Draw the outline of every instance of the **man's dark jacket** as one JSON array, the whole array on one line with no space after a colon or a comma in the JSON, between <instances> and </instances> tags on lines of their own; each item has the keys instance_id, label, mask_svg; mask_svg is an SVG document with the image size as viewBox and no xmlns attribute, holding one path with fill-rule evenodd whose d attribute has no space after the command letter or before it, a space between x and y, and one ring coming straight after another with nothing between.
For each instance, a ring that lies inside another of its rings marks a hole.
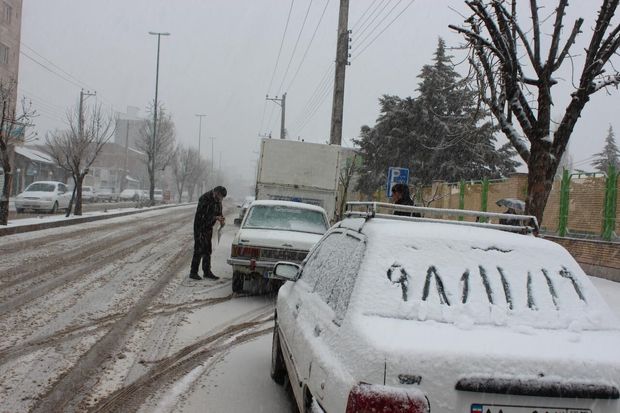
<instances>
[{"instance_id":1,"label":"man's dark jacket","mask_svg":"<svg viewBox=\"0 0 620 413\"><path fill-rule=\"evenodd\" d=\"M196 242L205 243L211 240L213 226L216 222L216 217L221 216L222 214L222 207L221 202L217 201L212 190L202 195L199 200L194 220L194 237Z\"/></svg>"}]
</instances>

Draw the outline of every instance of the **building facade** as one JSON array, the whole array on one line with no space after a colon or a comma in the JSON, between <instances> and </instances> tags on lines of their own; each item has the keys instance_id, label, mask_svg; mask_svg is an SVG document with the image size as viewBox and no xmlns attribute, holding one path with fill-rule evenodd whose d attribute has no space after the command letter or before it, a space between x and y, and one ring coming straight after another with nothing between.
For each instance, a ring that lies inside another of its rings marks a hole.
<instances>
[{"instance_id":1,"label":"building facade","mask_svg":"<svg viewBox=\"0 0 620 413\"><path fill-rule=\"evenodd\" d=\"M17 86L20 51L21 25L22 0L0 0L0 81L4 84L12 85L13 96L12 101L15 105L17 94Z\"/></svg>"}]
</instances>

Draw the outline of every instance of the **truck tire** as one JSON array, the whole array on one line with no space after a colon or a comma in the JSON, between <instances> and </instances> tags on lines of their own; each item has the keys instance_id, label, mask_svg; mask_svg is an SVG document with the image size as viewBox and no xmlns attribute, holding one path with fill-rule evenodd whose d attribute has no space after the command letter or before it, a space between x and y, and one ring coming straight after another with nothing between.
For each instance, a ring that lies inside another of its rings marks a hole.
<instances>
[{"instance_id":1,"label":"truck tire","mask_svg":"<svg viewBox=\"0 0 620 413\"><path fill-rule=\"evenodd\" d=\"M272 346L271 365L270 373L271 377L276 383L281 385L284 384L285 378L287 373L286 368L284 361L280 343L277 322L273 332Z\"/></svg>"},{"instance_id":2,"label":"truck tire","mask_svg":"<svg viewBox=\"0 0 620 413\"><path fill-rule=\"evenodd\" d=\"M24 208L16 208L16 213L22 213L24 212Z\"/></svg>"},{"instance_id":3,"label":"truck tire","mask_svg":"<svg viewBox=\"0 0 620 413\"><path fill-rule=\"evenodd\" d=\"M244 282L244 278L242 274L238 272L234 272L236 273L233 273L232 286L232 291L235 293L239 293L243 291Z\"/></svg>"}]
</instances>

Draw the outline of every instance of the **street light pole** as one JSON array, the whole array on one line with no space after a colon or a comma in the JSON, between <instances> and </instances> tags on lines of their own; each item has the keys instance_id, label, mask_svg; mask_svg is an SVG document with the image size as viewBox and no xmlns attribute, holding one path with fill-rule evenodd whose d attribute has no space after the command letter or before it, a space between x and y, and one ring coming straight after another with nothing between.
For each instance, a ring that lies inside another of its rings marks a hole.
<instances>
[{"instance_id":1,"label":"street light pole","mask_svg":"<svg viewBox=\"0 0 620 413\"><path fill-rule=\"evenodd\" d=\"M160 49L160 44L161 36L169 36L171 33L163 32L150 32L148 34L157 36L157 50L156 73L155 95L154 110L153 133L151 145L151 177L152 177L149 191L150 197L150 202L152 206L154 203L155 171L155 155L156 145L155 145L157 125L158 96L159 63Z\"/></svg>"},{"instance_id":2,"label":"street light pole","mask_svg":"<svg viewBox=\"0 0 620 413\"><path fill-rule=\"evenodd\" d=\"M209 139L211 139L211 161L211 177L213 177L214 169L214 164L215 160L214 153L214 140L217 138L215 137L209 137Z\"/></svg>"},{"instance_id":3,"label":"street light pole","mask_svg":"<svg viewBox=\"0 0 620 413\"><path fill-rule=\"evenodd\" d=\"M199 118L199 128L198 147L199 158L200 160L201 152L201 132L202 128L201 126L202 122L202 118L208 116L205 114L196 114L195 116Z\"/></svg>"}]
</instances>

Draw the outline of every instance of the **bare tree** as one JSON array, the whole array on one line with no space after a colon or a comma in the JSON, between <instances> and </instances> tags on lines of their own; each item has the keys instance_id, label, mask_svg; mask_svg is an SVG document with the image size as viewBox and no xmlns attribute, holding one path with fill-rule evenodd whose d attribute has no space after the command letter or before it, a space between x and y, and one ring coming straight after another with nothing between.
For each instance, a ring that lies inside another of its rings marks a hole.
<instances>
[{"instance_id":1,"label":"bare tree","mask_svg":"<svg viewBox=\"0 0 620 413\"><path fill-rule=\"evenodd\" d=\"M75 184L71 200L66 212L66 217L70 214L75 200L75 215L82 215L82 184L85 176L89 173L89 169L106 143L113 135L115 122L113 116L104 114L101 105L96 104L82 114L79 106L67 112L69 129L52 133L46 137L47 152L61 168L71 174Z\"/></svg>"},{"instance_id":2,"label":"bare tree","mask_svg":"<svg viewBox=\"0 0 620 413\"><path fill-rule=\"evenodd\" d=\"M602 0L597 19L582 64L578 66L570 50L581 30L584 21L582 17L574 21L569 35L565 40L561 40L568 0L559 0L552 16L553 23L549 41L543 41L545 19L540 20L538 2L534 0L528 2L532 28L517 21L516 0L511 0L510 12L507 6L509 0L469 0L465 2L473 13L465 22L465 27L449 26L464 35L471 52L469 61L477 76L482 101L488 106L503 132L528 166L527 212L535 216L541 222L556 171L576 123L591 95L610 86L617 86L620 82L620 73L607 74L606 69L612 66L610 60L620 45L620 25L612 25L611 21L620 0ZM558 81L555 74L569 59L576 73L581 75L555 133L551 133L551 108L553 104L551 89ZM549 48L545 54L542 49L547 43Z\"/></svg>"},{"instance_id":3,"label":"bare tree","mask_svg":"<svg viewBox=\"0 0 620 413\"><path fill-rule=\"evenodd\" d=\"M209 163L205 160L200 157L192 170L192 172L189 177L188 182L188 193L190 202L193 201L195 191L199 192L202 188L202 183L207 180L207 172L209 169ZM202 194L198 194L199 197Z\"/></svg>"},{"instance_id":4,"label":"bare tree","mask_svg":"<svg viewBox=\"0 0 620 413\"><path fill-rule=\"evenodd\" d=\"M146 154L146 165L150 183L149 190L150 203L154 206L154 194L156 174L157 171L163 171L171 162L174 154L175 134L175 128L171 117L160 103L157 109L158 116L155 131L157 136L154 136L154 123L151 115L149 120L145 121L140 131L140 138L137 143L137 148ZM151 105L148 112L152 114L155 106Z\"/></svg>"},{"instance_id":5,"label":"bare tree","mask_svg":"<svg viewBox=\"0 0 620 413\"><path fill-rule=\"evenodd\" d=\"M348 200L348 195L349 189L352 179L358 168L357 162L358 154L354 152L353 156L346 158L345 163L340 170L338 180L339 178L339 185L342 191L341 194L340 204L337 213L338 217L342 217L344 213L346 208L346 204Z\"/></svg>"},{"instance_id":6,"label":"bare tree","mask_svg":"<svg viewBox=\"0 0 620 413\"><path fill-rule=\"evenodd\" d=\"M173 172L177 189L179 202L181 202L183 192L189 184L190 179L195 170L200 167L200 158L198 153L196 150L178 145L175 151L175 156L173 162Z\"/></svg>"},{"instance_id":7,"label":"bare tree","mask_svg":"<svg viewBox=\"0 0 620 413\"><path fill-rule=\"evenodd\" d=\"M0 195L0 225L8 225L9 203L13 179L13 165L12 152L15 145L24 143L27 139L25 131L31 120L35 115L30 102L22 100L20 114L16 114L15 103L15 82L4 82L0 81L0 165L2 167L4 177L2 191Z\"/></svg>"}]
</instances>

